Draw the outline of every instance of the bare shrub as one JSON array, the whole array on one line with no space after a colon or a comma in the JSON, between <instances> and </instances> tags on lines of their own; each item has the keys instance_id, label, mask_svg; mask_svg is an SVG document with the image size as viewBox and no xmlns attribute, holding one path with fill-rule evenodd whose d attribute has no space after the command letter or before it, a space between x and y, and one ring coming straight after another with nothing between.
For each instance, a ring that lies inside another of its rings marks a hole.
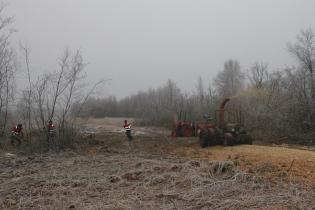
<instances>
[{"instance_id":1,"label":"bare shrub","mask_svg":"<svg viewBox=\"0 0 315 210\"><path fill-rule=\"evenodd\" d=\"M10 114L10 107L14 99L15 87L15 76L17 68L16 67L16 59L15 52L11 44L10 40L11 36L15 31L10 27L13 21L14 21L13 17L7 17L3 16L4 11L7 5L0 1L0 141L4 139L6 135L8 123L8 119Z\"/></svg>"},{"instance_id":2,"label":"bare shrub","mask_svg":"<svg viewBox=\"0 0 315 210\"><path fill-rule=\"evenodd\" d=\"M80 51L71 52L70 50L66 49L60 60L59 65L59 70L53 72L45 73L34 82L33 82L30 74L31 68L29 59L29 51L27 47L23 47L25 62L29 80L29 90L25 91L19 102L20 118L23 119L28 136L28 144L35 150L39 144L47 149L58 150L66 148L74 148L75 141L78 137L79 132L75 125L76 115L78 113L71 113L71 110L74 104L81 103L77 111L80 112L86 101L95 90L103 81L98 82L87 91L85 91L86 85L84 85L84 70L85 64ZM48 123L51 119L56 126L55 133L53 131L49 131Z\"/></svg>"}]
</instances>

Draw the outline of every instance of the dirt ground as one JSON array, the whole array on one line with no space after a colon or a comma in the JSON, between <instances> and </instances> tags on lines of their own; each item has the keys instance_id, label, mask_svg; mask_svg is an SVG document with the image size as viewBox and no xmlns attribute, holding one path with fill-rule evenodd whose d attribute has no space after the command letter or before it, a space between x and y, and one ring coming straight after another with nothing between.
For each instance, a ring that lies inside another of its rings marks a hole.
<instances>
[{"instance_id":1,"label":"dirt ground","mask_svg":"<svg viewBox=\"0 0 315 210\"><path fill-rule=\"evenodd\" d=\"M315 175L314 171L315 153L308 148L289 148L285 145L275 146L246 145L227 147L220 146L202 149L198 146L198 139L194 138L175 139L167 137L169 131L159 128L134 126L134 142L128 142L121 129L121 119L112 119L108 118L81 121L85 126L83 132L95 134L84 140L89 143L85 147L75 151L64 151L57 153L48 153L27 155L21 150L12 149L0 151L0 209L311 209L315 207L314 192Z\"/></svg>"}]
</instances>

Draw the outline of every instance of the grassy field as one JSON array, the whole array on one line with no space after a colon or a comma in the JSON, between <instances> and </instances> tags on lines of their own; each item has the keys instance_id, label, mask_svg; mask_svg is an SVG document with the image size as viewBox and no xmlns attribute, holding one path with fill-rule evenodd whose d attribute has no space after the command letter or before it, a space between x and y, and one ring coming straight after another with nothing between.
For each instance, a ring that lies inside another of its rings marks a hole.
<instances>
[{"instance_id":1,"label":"grassy field","mask_svg":"<svg viewBox=\"0 0 315 210\"><path fill-rule=\"evenodd\" d=\"M157 132L151 132L153 128L142 128L144 134L136 135L134 142L128 142L123 133L103 132L97 133L94 138L86 139L85 146L76 151L63 151L59 153L49 153L27 155L20 150L0 151L0 209L171 209L311 209L315 206L314 193L314 174L315 152L304 149L297 149L275 146L244 145L231 147L215 147L200 149L196 138L176 139L169 138Z\"/></svg>"}]
</instances>

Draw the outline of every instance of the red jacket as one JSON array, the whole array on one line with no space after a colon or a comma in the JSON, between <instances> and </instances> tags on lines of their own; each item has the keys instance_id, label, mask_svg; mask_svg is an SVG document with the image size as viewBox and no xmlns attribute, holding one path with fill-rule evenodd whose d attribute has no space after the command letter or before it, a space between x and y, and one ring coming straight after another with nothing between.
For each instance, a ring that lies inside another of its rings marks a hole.
<instances>
[{"instance_id":1,"label":"red jacket","mask_svg":"<svg viewBox=\"0 0 315 210\"><path fill-rule=\"evenodd\" d=\"M131 130L131 124L129 123L125 124L124 125L123 127L124 127L126 131Z\"/></svg>"},{"instance_id":2,"label":"red jacket","mask_svg":"<svg viewBox=\"0 0 315 210\"><path fill-rule=\"evenodd\" d=\"M22 128L17 127L19 126L14 126L11 131L17 134L23 133L22 132Z\"/></svg>"},{"instance_id":3,"label":"red jacket","mask_svg":"<svg viewBox=\"0 0 315 210\"><path fill-rule=\"evenodd\" d=\"M48 124L48 130L54 130L55 129L55 125L53 124Z\"/></svg>"}]
</instances>

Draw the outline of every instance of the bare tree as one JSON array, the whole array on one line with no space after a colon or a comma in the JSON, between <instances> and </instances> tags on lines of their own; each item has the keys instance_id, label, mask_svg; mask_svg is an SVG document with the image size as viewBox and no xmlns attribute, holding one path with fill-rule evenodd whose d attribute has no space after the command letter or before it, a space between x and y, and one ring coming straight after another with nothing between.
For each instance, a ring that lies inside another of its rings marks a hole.
<instances>
[{"instance_id":1,"label":"bare tree","mask_svg":"<svg viewBox=\"0 0 315 210\"><path fill-rule=\"evenodd\" d=\"M56 76L56 81L52 80L53 91L52 95L54 96L52 97L51 112L49 118L50 119L52 119L54 116L57 103L57 101L60 95L65 91L69 84L66 78L66 73L69 67L70 52L67 48L64 53L64 54L60 60L59 67L60 65L60 69L58 73L56 73L57 77Z\"/></svg>"},{"instance_id":2,"label":"bare tree","mask_svg":"<svg viewBox=\"0 0 315 210\"><path fill-rule=\"evenodd\" d=\"M315 54L315 43L314 34L312 29L306 29L301 31L301 33L297 36L297 40L296 43L289 43L288 45L288 49L291 54L296 58L301 66L302 69L307 70L309 74L310 96L312 100L313 104L315 100L315 83L314 76Z\"/></svg>"},{"instance_id":3,"label":"bare tree","mask_svg":"<svg viewBox=\"0 0 315 210\"><path fill-rule=\"evenodd\" d=\"M81 97L82 95L79 91L78 84L80 77L85 65L83 62L83 60L82 56L78 50L72 57L69 70L67 73L66 78L65 78L68 85L66 86L65 86L63 98L62 102L61 115L60 124L59 128L60 128L61 139L65 139L66 123L66 118L73 104L76 97Z\"/></svg>"},{"instance_id":4,"label":"bare tree","mask_svg":"<svg viewBox=\"0 0 315 210\"><path fill-rule=\"evenodd\" d=\"M264 84L268 79L269 75L268 69L268 65L264 63L260 63L257 62L250 68L248 77L250 81L251 85L252 86L258 89L262 88Z\"/></svg>"},{"instance_id":5,"label":"bare tree","mask_svg":"<svg viewBox=\"0 0 315 210\"><path fill-rule=\"evenodd\" d=\"M28 121L28 129L27 136L29 141L31 141L32 137L31 130L32 132L32 116L31 112L32 112L31 108L32 104L32 86L31 77L30 66L29 53L30 55L29 49L28 47L22 44L20 44L20 47L24 56L27 73L28 84L29 88L30 89L26 90L27 96L27 110L26 117Z\"/></svg>"},{"instance_id":6,"label":"bare tree","mask_svg":"<svg viewBox=\"0 0 315 210\"><path fill-rule=\"evenodd\" d=\"M47 74L42 75L44 76L39 77L35 84L33 86L33 100L35 104L34 111L35 121L37 124L37 128L40 129L44 128L46 125L47 119L48 117L46 112L50 110L45 109L45 104L48 100L49 93L48 88L48 84L51 79L51 75Z\"/></svg>"},{"instance_id":7,"label":"bare tree","mask_svg":"<svg viewBox=\"0 0 315 210\"><path fill-rule=\"evenodd\" d=\"M235 95L243 88L244 76L242 72L241 71L240 66L238 61L230 60L229 60L224 63L224 67L223 71L219 72L215 78L214 81L215 86L218 93L221 97L230 97Z\"/></svg>"},{"instance_id":8,"label":"bare tree","mask_svg":"<svg viewBox=\"0 0 315 210\"><path fill-rule=\"evenodd\" d=\"M296 43L288 43L288 51L296 58L299 63L300 72L299 77L300 77L302 86L301 86L300 90L303 94L303 95L306 100L306 106L308 110L309 114L309 121L314 127L315 125L314 121L315 117L315 77L314 73L315 67L315 40L314 33L312 29L303 29L297 37Z\"/></svg>"},{"instance_id":9,"label":"bare tree","mask_svg":"<svg viewBox=\"0 0 315 210\"><path fill-rule=\"evenodd\" d=\"M11 47L10 40L11 35L15 32L12 28L9 28L10 24L14 21L13 17L5 17L2 15L5 8L6 8L6 4L2 3L0 5L0 108L1 136L3 136L5 132L7 126L7 122L9 105L10 101L13 100L14 90L14 79L16 67L16 60L13 48Z\"/></svg>"}]
</instances>

